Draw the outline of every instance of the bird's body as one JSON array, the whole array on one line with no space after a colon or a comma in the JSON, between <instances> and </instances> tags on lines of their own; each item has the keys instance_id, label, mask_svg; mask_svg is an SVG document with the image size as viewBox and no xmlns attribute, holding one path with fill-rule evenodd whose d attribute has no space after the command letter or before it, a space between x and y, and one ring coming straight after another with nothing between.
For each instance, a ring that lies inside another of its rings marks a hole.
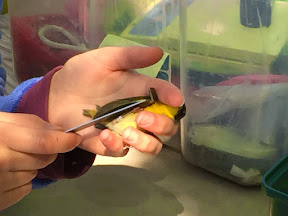
<instances>
[{"instance_id":1,"label":"bird's body","mask_svg":"<svg viewBox=\"0 0 288 216\"><path fill-rule=\"evenodd\" d=\"M113 131L119 135L121 135L124 129L130 126L140 129L137 125L135 120L138 112L142 110L152 112L158 114L162 114L167 116L175 121L179 121L185 115L186 111L185 103L182 107L173 107L160 102L154 89L150 89L149 96L143 96L127 98L117 100L109 103L103 106L104 107L96 106L96 110L92 110L84 109L83 114L92 118L96 118L136 102L144 99L148 102L140 107L135 108L127 112L117 116L113 116L107 120L104 121L99 124L94 126L101 129L108 128Z\"/></svg>"}]
</instances>

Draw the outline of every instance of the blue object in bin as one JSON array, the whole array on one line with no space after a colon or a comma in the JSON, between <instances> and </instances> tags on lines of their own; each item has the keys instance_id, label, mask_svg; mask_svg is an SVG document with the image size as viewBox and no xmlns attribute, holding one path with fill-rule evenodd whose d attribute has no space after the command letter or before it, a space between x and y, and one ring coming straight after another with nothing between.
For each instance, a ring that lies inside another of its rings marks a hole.
<instances>
[{"instance_id":1,"label":"blue object in bin","mask_svg":"<svg viewBox=\"0 0 288 216\"><path fill-rule=\"evenodd\" d=\"M1 80L2 78L6 83L6 72L3 67L0 66L0 76ZM0 65L2 64L2 56L0 51Z\"/></svg>"},{"instance_id":2,"label":"blue object in bin","mask_svg":"<svg viewBox=\"0 0 288 216\"><path fill-rule=\"evenodd\" d=\"M259 28L263 26L268 27L271 25L271 16L272 11L271 6L271 0L240 0L240 16L241 24L246 27L253 28Z\"/></svg>"},{"instance_id":3,"label":"blue object in bin","mask_svg":"<svg viewBox=\"0 0 288 216\"><path fill-rule=\"evenodd\" d=\"M271 199L270 212L271 212L270 216L287 216L288 212L288 154L287 154L275 164L268 170L262 178L262 184L263 188L266 193Z\"/></svg>"},{"instance_id":4,"label":"blue object in bin","mask_svg":"<svg viewBox=\"0 0 288 216\"><path fill-rule=\"evenodd\" d=\"M6 94L5 88L6 80L6 73L4 69L0 66L0 95L3 96Z\"/></svg>"},{"instance_id":5,"label":"blue object in bin","mask_svg":"<svg viewBox=\"0 0 288 216\"><path fill-rule=\"evenodd\" d=\"M0 12L2 12L3 6L3 0L0 0Z\"/></svg>"}]
</instances>

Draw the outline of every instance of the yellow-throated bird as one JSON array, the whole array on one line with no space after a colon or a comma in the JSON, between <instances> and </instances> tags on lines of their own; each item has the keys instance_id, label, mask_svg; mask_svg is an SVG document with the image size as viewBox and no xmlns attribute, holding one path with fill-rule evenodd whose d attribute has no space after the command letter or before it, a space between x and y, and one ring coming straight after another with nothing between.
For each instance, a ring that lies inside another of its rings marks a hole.
<instances>
[{"instance_id":1,"label":"yellow-throated bird","mask_svg":"<svg viewBox=\"0 0 288 216\"><path fill-rule=\"evenodd\" d=\"M84 115L95 119L96 118L119 109L128 105L144 99L148 102L139 107L135 108L129 112L123 113L119 117L119 113L117 116L112 116L111 118L107 119L99 124L95 125L95 127L101 129L108 128L113 131L119 135L121 135L123 130L129 126L131 126L139 129L135 121L136 116L139 111L144 110L158 114L163 114L169 117L175 121L175 122L179 122L181 118L185 117L186 111L186 107L184 103L181 107L173 107L160 102L158 99L156 92L154 88L149 88L149 96L143 96L126 98L117 100L109 103L101 107L97 105L95 110L84 109L83 112Z\"/></svg>"}]
</instances>

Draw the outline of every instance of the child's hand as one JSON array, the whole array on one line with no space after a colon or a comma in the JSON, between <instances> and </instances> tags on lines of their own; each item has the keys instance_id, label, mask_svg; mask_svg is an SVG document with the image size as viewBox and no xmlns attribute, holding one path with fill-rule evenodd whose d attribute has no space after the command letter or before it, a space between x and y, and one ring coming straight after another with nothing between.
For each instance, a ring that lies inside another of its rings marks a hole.
<instances>
[{"instance_id":1,"label":"child's hand","mask_svg":"<svg viewBox=\"0 0 288 216\"><path fill-rule=\"evenodd\" d=\"M59 131L59 127L53 126L33 115L25 114L4 113L0 111L0 138L0 211L16 203L30 192L32 187L31 182L37 174L37 170L46 167L56 159L58 153L70 151L76 147L81 141L81 136L74 134L69 134Z\"/></svg>"},{"instance_id":2,"label":"child's hand","mask_svg":"<svg viewBox=\"0 0 288 216\"><path fill-rule=\"evenodd\" d=\"M108 47L90 51L72 58L66 63L64 67L53 76L51 83L49 99L49 122L67 129L90 120L81 114L83 109L95 109L96 104L101 106L111 101L122 98L147 95L149 87L154 87L161 102L173 106L178 107L183 103L184 99L182 94L179 89L170 83L159 79L153 78L136 73L133 69L145 67L149 66L159 61L163 54L161 48L151 47ZM125 129L121 137L108 130L99 131L91 127L79 132L83 137L83 142L79 147L91 152L98 154L116 156L122 156L126 154L128 150L123 150L123 146L128 145L132 146L140 151L145 153L156 154L161 150L162 144L160 140L148 134L134 128L129 128ZM178 126L169 118L163 115L158 115L144 111L139 113L136 119L138 126L157 135L164 136L171 136L176 133Z\"/></svg>"}]
</instances>

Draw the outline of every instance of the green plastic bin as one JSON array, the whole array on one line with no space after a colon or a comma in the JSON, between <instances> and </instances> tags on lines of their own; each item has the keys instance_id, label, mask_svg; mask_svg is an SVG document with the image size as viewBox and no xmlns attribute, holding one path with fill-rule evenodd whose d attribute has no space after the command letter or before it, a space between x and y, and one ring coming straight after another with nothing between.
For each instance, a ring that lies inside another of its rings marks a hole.
<instances>
[{"instance_id":1,"label":"green plastic bin","mask_svg":"<svg viewBox=\"0 0 288 216\"><path fill-rule=\"evenodd\" d=\"M288 154L287 154L280 160L270 169L266 172L262 179L262 184L263 188L266 193L270 198L270 216L287 216L288 214Z\"/></svg>"}]
</instances>

